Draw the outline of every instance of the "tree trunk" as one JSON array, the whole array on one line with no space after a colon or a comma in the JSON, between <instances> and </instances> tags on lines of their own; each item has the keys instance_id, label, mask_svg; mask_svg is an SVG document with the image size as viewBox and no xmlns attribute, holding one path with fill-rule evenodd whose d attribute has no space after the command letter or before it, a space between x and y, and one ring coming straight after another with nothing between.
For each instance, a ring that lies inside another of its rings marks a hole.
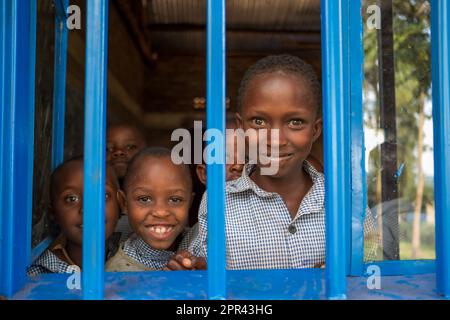
<instances>
[{"instance_id":1,"label":"tree trunk","mask_svg":"<svg viewBox=\"0 0 450 320\"><path fill-rule=\"evenodd\" d=\"M415 203L415 207L413 223L412 238L412 259L418 258L420 254L420 217L422 205L423 198L424 184L424 176L422 164L423 148L423 132L425 117L424 110L425 96L423 93L420 95L419 108L418 139L417 147L418 149L417 157L418 175L416 196Z\"/></svg>"}]
</instances>

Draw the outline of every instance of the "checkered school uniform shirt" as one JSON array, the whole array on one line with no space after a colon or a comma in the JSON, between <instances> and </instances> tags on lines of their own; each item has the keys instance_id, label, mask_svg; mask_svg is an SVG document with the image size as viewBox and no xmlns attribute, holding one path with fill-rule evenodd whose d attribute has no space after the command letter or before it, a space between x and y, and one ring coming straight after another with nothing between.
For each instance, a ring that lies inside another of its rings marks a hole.
<instances>
[{"instance_id":1,"label":"checkered school uniform shirt","mask_svg":"<svg viewBox=\"0 0 450 320\"><path fill-rule=\"evenodd\" d=\"M165 250L161 250L155 249L151 247L141 238L135 234L132 234L124 244L123 247L123 252L128 256L140 263L151 269L155 269L159 270L164 268L174 253L173 251ZM183 238L178 247L178 251L181 250L187 250L189 245L197 231L197 227L195 225L194 227L185 231L183 235Z\"/></svg>"},{"instance_id":2,"label":"checkered school uniform shirt","mask_svg":"<svg viewBox=\"0 0 450 320\"><path fill-rule=\"evenodd\" d=\"M73 267L78 267L70 258L66 250L66 244L67 240L61 233L50 245L27 269L27 274L30 276L35 276L44 273L73 273L76 269ZM107 252L107 258L111 257L113 253L118 249L111 245L110 238L105 249ZM64 258L65 259L61 259L58 254Z\"/></svg>"},{"instance_id":3,"label":"checkered school uniform shirt","mask_svg":"<svg viewBox=\"0 0 450 320\"><path fill-rule=\"evenodd\" d=\"M280 194L267 192L258 187L249 176L255 166L246 165L241 178L227 183L226 188L226 210L225 214L226 238L226 252L227 268L235 270L244 269L286 269L318 267L325 262L325 239L324 176L313 168L306 160L303 167L310 176L313 182L313 186L301 202L296 216L293 220ZM188 249L193 255L206 257L207 237L207 227L206 192L205 192L199 210L199 233Z\"/></svg>"},{"instance_id":4,"label":"checkered school uniform shirt","mask_svg":"<svg viewBox=\"0 0 450 320\"><path fill-rule=\"evenodd\" d=\"M59 258L53 253L48 249L47 249L34 261L32 265L28 267L27 272L28 276L36 276L40 274L47 273L73 273L74 270L72 266L68 263Z\"/></svg>"}]
</instances>

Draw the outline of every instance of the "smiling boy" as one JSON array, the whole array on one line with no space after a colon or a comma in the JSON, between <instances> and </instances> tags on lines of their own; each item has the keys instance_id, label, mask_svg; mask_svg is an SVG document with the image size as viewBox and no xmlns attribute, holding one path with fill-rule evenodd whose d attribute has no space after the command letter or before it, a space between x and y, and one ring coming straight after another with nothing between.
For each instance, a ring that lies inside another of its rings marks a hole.
<instances>
[{"instance_id":1,"label":"smiling boy","mask_svg":"<svg viewBox=\"0 0 450 320\"><path fill-rule=\"evenodd\" d=\"M129 217L129 221L134 233L119 249L116 255L107 262L107 271L129 271L162 270L176 250L186 249L190 241L189 233L185 233L189 210L193 198L191 177L189 169L185 164L177 165L171 161L171 150L163 148L148 148L141 151L131 162L124 181L124 190L120 192L120 201L122 209Z\"/></svg>"}]
</instances>

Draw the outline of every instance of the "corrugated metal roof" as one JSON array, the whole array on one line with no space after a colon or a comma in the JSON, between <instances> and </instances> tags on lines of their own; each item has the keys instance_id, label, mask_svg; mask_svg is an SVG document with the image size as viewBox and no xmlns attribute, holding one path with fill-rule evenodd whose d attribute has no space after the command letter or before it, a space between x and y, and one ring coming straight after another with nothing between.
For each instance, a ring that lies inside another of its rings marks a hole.
<instances>
[{"instance_id":1,"label":"corrugated metal roof","mask_svg":"<svg viewBox=\"0 0 450 320\"><path fill-rule=\"evenodd\" d=\"M227 27L234 28L256 30L270 30L311 31L320 31L320 0L229 0L226 2L227 12ZM183 24L204 25L206 22L206 0L147 0L148 21L152 24Z\"/></svg>"},{"instance_id":2,"label":"corrugated metal roof","mask_svg":"<svg viewBox=\"0 0 450 320\"><path fill-rule=\"evenodd\" d=\"M278 33L233 32L227 34L227 51L230 53L237 53L248 54L286 52L294 53L300 51L304 51L312 48L316 51L320 43L320 35L314 34L300 34L288 33L286 34ZM160 31L151 33L151 39L154 49L161 53L172 54L205 54L206 50L206 33L203 31L192 31L188 32L178 31Z\"/></svg>"},{"instance_id":3,"label":"corrugated metal roof","mask_svg":"<svg viewBox=\"0 0 450 320\"><path fill-rule=\"evenodd\" d=\"M320 44L320 0L227 0L227 47L229 52L241 53L276 52L293 52L307 49L309 44ZM146 7L148 26L151 35L152 47L157 51L184 54L204 54L205 50L206 37L204 28L206 23L206 0L142 0Z\"/></svg>"}]
</instances>

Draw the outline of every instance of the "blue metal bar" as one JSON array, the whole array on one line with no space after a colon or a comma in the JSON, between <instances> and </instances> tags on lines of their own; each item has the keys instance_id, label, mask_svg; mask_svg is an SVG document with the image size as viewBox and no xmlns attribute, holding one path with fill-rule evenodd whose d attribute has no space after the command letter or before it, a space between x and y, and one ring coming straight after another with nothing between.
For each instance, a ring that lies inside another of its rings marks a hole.
<instances>
[{"instance_id":1,"label":"blue metal bar","mask_svg":"<svg viewBox=\"0 0 450 320\"><path fill-rule=\"evenodd\" d=\"M345 123L343 127L344 131L343 144L345 160L344 159L345 171L344 177L345 181L345 190L351 190L351 138L350 96L350 47L350 39L349 12L351 4L350 3L351 0L343 0L341 9L342 15L342 51L344 62L342 70L343 78L343 83L345 87L343 91L344 95L343 96L343 111ZM350 253L351 247L351 210L345 210L341 213L345 215L344 219L345 223L345 236L346 252ZM345 203L344 208L350 208L351 202L351 192L342 195ZM346 274L350 274L351 255L346 253L345 257L346 263Z\"/></svg>"},{"instance_id":2,"label":"blue metal bar","mask_svg":"<svg viewBox=\"0 0 450 320\"><path fill-rule=\"evenodd\" d=\"M207 5L207 129L218 129L222 134L220 141L214 141L215 145L222 149L217 151L220 156L219 163L211 164L207 161L207 184L208 196L207 200L208 224L208 239L207 250L209 299L225 299L227 294L226 287L226 262L225 239L225 220L224 216L225 208L225 140L224 135L225 131L226 69L226 51L225 47L226 37L225 12L225 0L208 0Z\"/></svg>"},{"instance_id":3,"label":"blue metal bar","mask_svg":"<svg viewBox=\"0 0 450 320\"><path fill-rule=\"evenodd\" d=\"M67 17L67 14L68 0L54 0L54 2L56 13L57 18L62 21L64 20L65 21Z\"/></svg>"},{"instance_id":4,"label":"blue metal bar","mask_svg":"<svg viewBox=\"0 0 450 320\"><path fill-rule=\"evenodd\" d=\"M63 7L62 8L64 15L59 14L60 9L56 11L59 13L55 16L55 41L54 64L54 79L53 102L53 114L52 137L52 170L64 161L64 144L65 110L66 86L67 45L68 39L68 31L66 23L66 17L65 13L69 3L69 0L55 0L55 8Z\"/></svg>"},{"instance_id":5,"label":"blue metal bar","mask_svg":"<svg viewBox=\"0 0 450 320\"><path fill-rule=\"evenodd\" d=\"M106 110L107 71L108 27L108 0L99 0L95 1L87 1L87 25L85 85L85 109L84 160L83 241L83 253L82 286L84 299L102 299L104 295L104 270L105 248L105 165L106 143Z\"/></svg>"},{"instance_id":6,"label":"blue metal bar","mask_svg":"<svg viewBox=\"0 0 450 320\"><path fill-rule=\"evenodd\" d=\"M367 196L365 166L365 152L363 122L363 99L364 59L363 36L362 0L349 0L349 36L351 40L349 42L349 57L348 61L350 68L350 84L351 144L351 206L352 210L351 219L351 247L349 256L351 257L350 274L356 276L363 274L364 251L364 227L365 211L367 204Z\"/></svg>"},{"instance_id":7,"label":"blue metal bar","mask_svg":"<svg viewBox=\"0 0 450 320\"><path fill-rule=\"evenodd\" d=\"M343 0L331 1L321 0L322 35L323 87L324 155L326 228L326 269L325 276L327 295L329 299L346 299L346 245L345 240L346 230L345 213L350 211L342 194L349 194L347 179L349 173L344 163L346 158L344 145L345 131L345 89L343 45L342 41L343 35Z\"/></svg>"},{"instance_id":8,"label":"blue metal bar","mask_svg":"<svg viewBox=\"0 0 450 320\"><path fill-rule=\"evenodd\" d=\"M380 273L382 277L391 276L416 275L422 274L433 273L436 271L436 260L386 260L384 261L379 261L363 264L363 273L360 275L367 275L367 271L370 266L378 266L380 269Z\"/></svg>"},{"instance_id":9,"label":"blue metal bar","mask_svg":"<svg viewBox=\"0 0 450 320\"><path fill-rule=\"evenodd\" d=\"M431 0L431 31L432 53L432 85L433 107L434 139L434 157L435 177L434 184L435 188L436 240L436 281L438 291L446 297L450 298L450 186L450 94L449 90L450 86L450 3L445 0Z\"/></svg>"},{"instance_id":10,"label":"blue metal bar","mask_svg":"<svg viewBox=\"0 0 450 320\"><path fill-rule=\"evenodd\" d=\"M46 238L34 247L31 251L31 262L32 262L38 258L49 246L55 239L54 237L50 236Z\"/></svg>"},{"instance_id":11,"label":"blue metal bar","mask_svg":"<svg viewBox=\"0 0 450 320\"><path fill-rule=\"evenodd\" d=\"M33 171L34 143L34 112L35 76L36 20L36 1L21 0L23 1L3 1L0 7L0 29L1 39L0 43L1 69L1 139L1 167L2 171L1 188L1 201L0 274L0 294L10 297L26 283L26 269L30 261L31 243L32 195Z\"/></svg>"},{"instance_id":12,"label":"blue metal bar","mask_svg":"<svg viewBox=\"0 0 450 320\"><path fill-rule=\"evenodd\" d=\"M2 175L5 173L3 164L3 160L5 152L5 143L4 139L5 125L5 111L7 98L6 97L7 87L6 89L7 75L8 58L7 43L7 36L9 32L7 28L7 14L6 1L0 2L0 171ZM6 231L7 220L8 216L5 214L4 207L4 196L3 187L4 183L2 178L0 182L0 243L1 247L6 248L4 242ZM7 265L6 258L8 257L5 253L8 251L4 250L0 254L0 294L6 294L5 282L6 283L5 279L2 275L6 274Z\"/></svg>"}]
</instances>

